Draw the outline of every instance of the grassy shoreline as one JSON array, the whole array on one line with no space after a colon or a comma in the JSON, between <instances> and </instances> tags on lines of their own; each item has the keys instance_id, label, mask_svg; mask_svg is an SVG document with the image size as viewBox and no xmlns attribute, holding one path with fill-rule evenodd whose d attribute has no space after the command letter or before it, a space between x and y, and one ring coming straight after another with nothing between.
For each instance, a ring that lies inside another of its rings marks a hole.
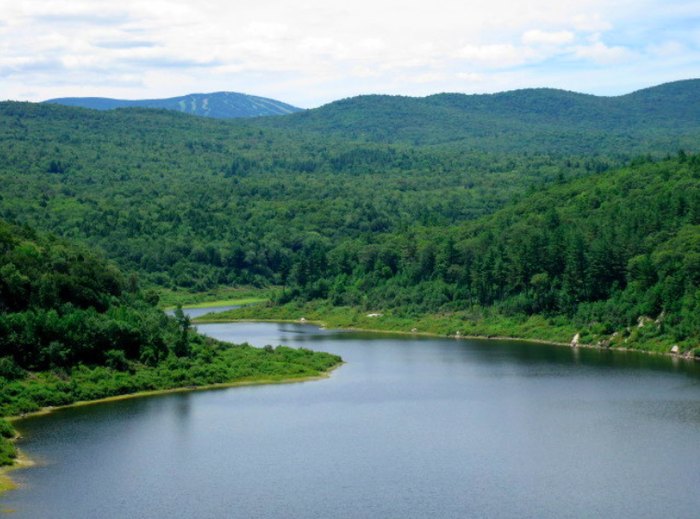
<instances>
[{"instance_id":1,"label":"grassy shoreline","mask_svg":"<svg viewBox=\"0 0 700 519\"><path fill-rule=\"evenodd\" d=\"M321 380L329 378L334 370L343 365L342 361L317 375L286 376L272 377L252 377L228 382L195 386L188 386L166 389L143 391L127 394L112 396L93 400L81 401L59 406L48 406L32 412L17 416L4 417L5 420L14 424L25 419L49 414L64 409L88 406L133 399L180 393L216 390L237 387L276 384L290 384ZM31 467L34 463L18 449L14 465L0 467L0 495L7 491L18 488L17 483L13 481L9 474L14 470ZM18 433L16 437L10 441L15 442L22 436Z\"/></svg>"},{"instance_id":2,"label":"grassy shoreline","mask_svg":"<svg viewBox=\"0 0 700 519\"><path fill-rule=\"evenodd\" d=\"M92 400L80 401L60 406L48 406L36 411L17 416L3 417L8 421L13 423L25 419L49 414L56 411L69 408L81 407L119 401L177 393L204 391L246 386L299 383L329 378L332 372L344 363L340 363L317 375L312 375L248 378L227 382L194 386L187 386L165 389L151 390L113 396Z\"/></svg>"},{"instance_id":3,"label":"grassy shoreline","mask_svg":"<svg viewBox=\"0 0 700 519\"><path fill-rule=\"evenodd\" d=\"M240 288L221 287L205 292L195 293L166 289L162 288L157 290L159 301L159 307L164 310L170 310L174 309L179 305L185 308L195 309L198 308L207 308L219 306L227 306L253 304L269 301L275 289L273 288Z\"/></svg>"},{"instance_id":4,"label":"grassy shoreline","mask_svg":"<svg viewBox=\"0 0 700 519\"><path fill-rule=\"evenodd\" d=\"M239 306L263 303L269 301L269 299L258 297L247 297L249 298L227 299L210 301L183 305L182 309L202 309L226 306ZM178 306L167 306L162 308L164 311L173 310Z\"/></svg>"},{"instance_id":5,"label":"grassy shoreline","mask_svg":"<svg viewBox=\"0 0 700 519\"><path fill-rule=\"evenodd\" d=\"M463 314L456 313L448 315L425 315L412 318L395 316L390 313L362 312L354 308L290 304L285 306L257 306L253 308L241 308L211 315L205 315L193 320L194 324L233 322L282 322L312 324L326 328L416 336L445 337L460 339L484 339L516 341L571 347L573 337L580 333L579 348L610 350L625 352L639 352L697 361L699 357L690 349L673 353L667 340L639 340L639 329L634 329L630 335L630 342L617 335L596 335L583 333L571 323L559 321L551 323L541 316L533 316L523 321L517 321L500 316L483 318L479 320L471 319Z\"/></svg>"}]
</instances>

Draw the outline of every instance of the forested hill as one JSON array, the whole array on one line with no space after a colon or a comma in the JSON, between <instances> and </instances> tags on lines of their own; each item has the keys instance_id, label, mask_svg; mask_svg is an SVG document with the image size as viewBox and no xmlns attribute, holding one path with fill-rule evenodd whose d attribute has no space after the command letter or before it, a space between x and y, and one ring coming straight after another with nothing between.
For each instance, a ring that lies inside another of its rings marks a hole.
<instances>
[{"instance_id":1,"label":"forested hill","mask_svg":"<svg viewBox=\"0 0 700 519\"><path fill-rule=\"evenodd\" d=\"M162 110L128 109L103 112L56 105L0 102L0 217L78 240L102 249L125 269L138 271L143 281L202 290L221 284L284 284L295 257L318 241L335 241L421 225L449 225L490 213L529 187L601 171L620 162L620 154L602 157L467 153L459 147L432 148L355 142L347 139L251 126L247 121L226 121L192 117Z\"/></svg>"},{"instance_id":2,"label":"forested hill","mask_svg":"<svg viewBox=\"0 0 700 519\"><path fill-rule=\"evenodd\" d=\"M628 168L554 186L522 198L489 217L451 228L429 228L379 237L373 244L351 240L329 249L316 251L292 267L292 287L282 300L326 298L336 305L360 306L412 316L458 312L465 327L490 311L517 320L539 315L555 320L561 317L585 331L584 341L609 340L634 346L644 341L646 347L655 342L668 351L674 342L686 350L697 347L700 337L700 157L681 156L676 160L637 163Z\"/></svg>"},{"instance_id":3,"label":"forested hill","mask_svg":"<svg viewBox=\"0 0 700 519\"><path fill-rule=\"evenodd\" d=\"M206 94L191 94L179 97L163 99L141 100L124 100L94 97L72 98L59 98L46 101L46 103L102 110L109 110L119 108L148 108L172 110L194 115L215 118L227 119L232 118L246 118L281 115L295 113L301 109L273 99L231 92L218 92Z\"/></svg>"},{"instance_id":4,"label":"forested hill","mask_svg":"<svg viewBox=\"0 0 700 519\"><path fill-rule=\"evenodd\" d=\"M505 151L532 151L603 154L622 149L631 154L663 149L692 148L700 136L700 80L694 79L665 84L617 97L600 97L553 89L528 89L485 95L441 94L420 98L371 95L346 99L284 118L260 121L260 125L347 136L373 141L424 144L458 143L466 149Z\"/></svg>"}]
</instances>

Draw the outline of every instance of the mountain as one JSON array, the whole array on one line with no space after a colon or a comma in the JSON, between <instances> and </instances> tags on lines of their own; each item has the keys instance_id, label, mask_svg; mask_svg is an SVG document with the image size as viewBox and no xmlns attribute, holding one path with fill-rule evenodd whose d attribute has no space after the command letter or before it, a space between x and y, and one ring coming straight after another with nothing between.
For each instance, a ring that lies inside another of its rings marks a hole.
<instances>
[{"instance_id":1,"label":"mountain","mask_svg":"<svg viewBox=\"0 0 700 519\"><path fill-rule=\"evenodd\" d=\"M418 225L448 225L489 213L530 186L588 174L608 167L608 158L569 161L565 158L467 153L458 147L442 149L357 142L348 139L277 129L258 129L248 120L221 120L189 116L173 111L141 109L99 111L58 105L0 102L0 217L89 243L129 270L138 270L142 279L161 284L203 289L221 284L282 284L305 241L314 239L337 240Z\"/></svg>"},{"instance_id":2,"label":"mountain","mask_svg":"<svg viewBox=\"0 0 700 519\"><path fill-rule=\"evenodd\" d=\"M518 90L494 94L471 95L459 94L439 94L421 98L378 95L361 96L337 101L321 107L275 120L259 121L259 125L384 142L402 142L416 145L457 143L469 149L486 149L496 151L511 151L518 148L543 151L599 153L619 149L642 151L642 147L651 145L665 148L692 147L700 129L700 79L693 79L665 84L616 97L603 97L547 88ZM690 131L694 138L683 138Z\"/></svg>"},{"instance_id":3,"label":"mountain","mask_svg":"<svg viewBox=\"0 0 700 519\"><path fill-rule=\"evenodd\" d=\"M219 92L207 94L190 94L184 96L164 99L142 100L124 100L94 97L74 98L58 98L45 101L45 103L87 108L99 110L108 110L132 107L162 109L177 111L193 115L222 119L239 118L248 118L289 114L301 111L301 109L276 100L232 92Z\"/></svg>"},{"instance_id":4,"label":"mountain","mask_svg":"<svg viewBox=\"0 0 700 519\"><path fill-rule=\"evenodd\" d=\"M226 284L286 284L294 276L314 281L319 268L304 263L307 254L318 252L317 263L325 264L324 252L352 240L374 241L377 236L421 228L446 228L493 213L514 198L559 183L618 167L641 155L656 160L678 152L697 153L700 140L700 119L691 116L698 111L697 80L653 88L617 98L602 98L551 90L530 90L483 96L439 95L424 99L363 97L284 117L226 120L187 116L178 112L137 108L105 111L46 104L0 102L0 217L87 243L149 283L200 290ZM342 114L334 131L323 131L331 113ZM384 133L360 135L353 129L365 126ZM601 102L611 107L622 102L626 108L613 112L600 109ZM395 115L377 116L387 103L395 107ZM376 256L371 250L363 260L373 265ZM456 124L470 116L472 124ZM477 102L492 107L476 109Z\"/></svg>"}]
</instances>

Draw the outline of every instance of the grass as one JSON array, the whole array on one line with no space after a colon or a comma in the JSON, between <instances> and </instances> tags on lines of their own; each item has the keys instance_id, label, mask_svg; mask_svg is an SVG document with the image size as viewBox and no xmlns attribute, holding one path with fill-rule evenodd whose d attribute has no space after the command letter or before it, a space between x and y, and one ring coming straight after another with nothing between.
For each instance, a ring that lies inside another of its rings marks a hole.
<instances>
[{"instance_id":1,"label":"grass","mask_svg":"<svg viewBox=\"0 0 700 519\"><path fill-rule=\"evenodd\" d=\"M466 311L409 316L381 310L364 311L351 307L336 307L322 303L291 303L283 306L261 305L204 315L194 320L194 322L220 322L234 320L275 320L298 321L302 318L306 321L321 324L328 327L449 336L509 337L560 343L568 343L578 330L570 323L549 321L542 316L534 316L524 319L510 318L498 315L488 315ZM381 316L369 316L377 312Z\"/></svg>"},{"instance_id":2,"label":"grass","mask_svg":"<svg viewBox=\"0 0 700 519\"><path fill-rule=\"evenodd\" d=\"M150 397L178 393L215 390L235 387L276 384L289 384L306 382L325 379L329 377L331 372L343 363L338 363L324 371L313 374L283 375L271 375L260 377L248 377L229 382L217 383L195 386L189 386L143 391L100 398L92 400L80 401L65 405L44 407L38 410L18 416L5 417L5 420L12 422L26 418L45 415L61 409L89 406L138 398Z\"/></svg>"},{"instance_id":3,"label":"grass","mask_svg":"<svg viewBox=\"0 0 700 519\"><path fill-rule=\"evenodd\" d=\"M205 315L193 320L200 323L239 320L278 320L299 322L301 319L328 327L389 332L424 334L440 336L450 336L521 339L530 341L569 345L576 333L580 334L581 345L594 346L607 344L612 348L661 353L669 353L674 344L678 344L682 352L691 351L693 345L677 342L662 333L654 326L649 325L643 329L622 330L614 336L599 330L595 326L581 327L563 317L548 317L540 315L526 316L507 316L488 309L481 308L432 314L407 315L396 311L378 309L366 310L350 307L335 307L323 301L306 303L291 303L280 306L269 304L235 309L224 312ZM371 318L369 314L382 314Z\"/></svg>"},{"instance_id":4,"label":"grass","mask_svg":"<svg viewBox=\"0 0 700 519\"><path fill-rule=\"evenodd\" d=\"M275 289L271 288L242 288L220 287L209 291L196 293L183 290L159 289L158 293L160 300L159 305L163 310L174 309L178 304L185 308L207 308L219 306L245 305L266 302L270 299Z\"/></svg>"},{"instance_id":5,"label":"grass","mask_svg":"<svg viewBox=\"0 0 700 519\"><path fill-rule=\"evenodd\" d=\"M0 469L0 494L4 493L4 492L18 488L17 484L10 478L8 474L9 470L8 468Z\"/></svg>"},{"instance_id":6,"label":"grass","mask_svg":"<svg viewBox=\"0 0 700 519\"><path fill-rule=\"evenodd\" d=\"M194 309L201 309L225 306L240 306L263 303L269 301L269 299L260 297L247 297L249 298L228 299L218 300L187 304L183 304L181 308ZM177 306L173 306L165 307L164 310L171 310Z\"/></svg>"}]
</instances>

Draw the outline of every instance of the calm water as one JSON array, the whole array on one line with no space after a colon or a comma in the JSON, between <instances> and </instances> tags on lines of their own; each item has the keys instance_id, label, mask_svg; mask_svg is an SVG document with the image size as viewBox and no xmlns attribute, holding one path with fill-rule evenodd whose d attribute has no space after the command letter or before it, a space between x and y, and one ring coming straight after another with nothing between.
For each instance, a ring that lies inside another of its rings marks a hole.
<instances>
[{"instance_id":1,"label":"calm water","mask_svg":"<svg viewBox=\"0 0 700 519\"><path fill-rule=\"evenodd\" d=\"M202 308L183 308L183 312L193 318L199 317L209 313L214 313L221 312L241 307L238 305L228 305L226 306L221 306ZM175 312L174 310L168 310L164 312L168 315L173 316Z\"/></svg>"},{"instance_id":2,"label":"calm water","mask_svg":"<svg viewBox=\"0 0 700 519\"><path fill-rule=\"evenodd\" d=\"M268 343L307 347L341 354L347 362L327 380L286 385L248 387L154 397L67 410L21 422L22 448L40 465L14 474L24 487L3 497L1 506L18 511L11 517L78 518L511 518L613 517L618 518L697 518L700 510L700 376L697 367L649 356L619 354L507 342L427 339L326 331L308 326L281 324L221 324L200 326L200 330L218 338L262 346Z\"/></svg>"}]
</instances>

